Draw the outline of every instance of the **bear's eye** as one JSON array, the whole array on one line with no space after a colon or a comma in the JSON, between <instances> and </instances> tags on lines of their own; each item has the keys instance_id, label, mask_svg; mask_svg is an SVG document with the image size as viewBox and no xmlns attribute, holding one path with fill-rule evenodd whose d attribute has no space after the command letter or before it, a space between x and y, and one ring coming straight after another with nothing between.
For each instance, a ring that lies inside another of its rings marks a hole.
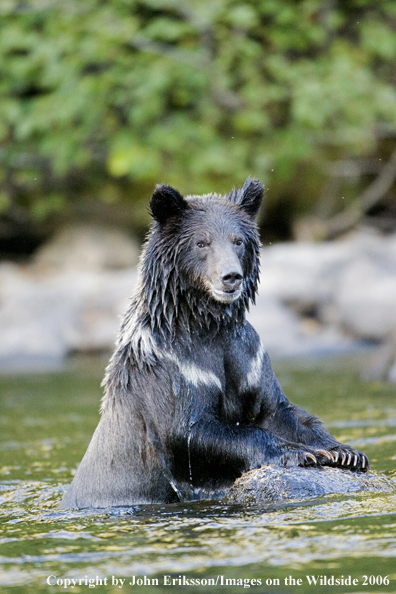
<instances>
[{"instance_id":1,"label":"bear's eye","mask_svg":"<svg viewBox=\"0 0 396 594\"><path fill-rule=\"evenodd\" d=\"M201 248L205 248L207 245L207 243L205 241L201 240L197 242L197 247Z\"/></svg>"},{"instance_id":2,"label":"bear's eye","mask_svg":"<svg viewBox=\"0 0 396 594\"><path fill-rule=\"evenodd\" d=\"M234 243L236 246L240 246L243 245L244 242L243 241L241 238L236 238L238 239L235 239Z\"/></svg>"}]
</instances>

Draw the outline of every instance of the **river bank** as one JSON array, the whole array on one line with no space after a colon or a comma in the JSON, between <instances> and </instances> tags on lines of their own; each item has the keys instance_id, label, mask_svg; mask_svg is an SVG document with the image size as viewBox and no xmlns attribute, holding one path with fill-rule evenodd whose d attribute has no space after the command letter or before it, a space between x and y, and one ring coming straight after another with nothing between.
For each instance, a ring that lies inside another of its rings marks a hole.
<instances>
[{"instance_id":1,"label":"river bank","mask_svg":"<svg viewBox=\"0 0 396 594\"><path fill-rule=\"evenodd\" d=\"M319 243L285 243L261 248L261 281L256 305L247 316L259 333L271 356L277 358L335 355L378 346L380 356L372 362L371 377L396 381L396 352L394 348L396 332L396 234L384 236L362 229L339 241ZM30 263L20 264L4 261L0 263L0 371L60 368L68 354L112 351L120 321L136 284L139 247L125 233L112 229L83 226L64 230L39 250Z\"/></svg>"}]
</instances>

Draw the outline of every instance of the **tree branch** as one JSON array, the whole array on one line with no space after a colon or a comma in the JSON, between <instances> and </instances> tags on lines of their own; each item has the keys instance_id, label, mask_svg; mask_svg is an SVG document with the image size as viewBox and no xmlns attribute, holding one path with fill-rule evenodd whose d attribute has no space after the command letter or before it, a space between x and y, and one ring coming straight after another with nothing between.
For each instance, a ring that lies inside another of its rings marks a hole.
<instances>
[{"instance_id":1,"label":"tree branch","mask_svg":"<svg viewBox=\"0 0 396 594\"><path fill-rule=\"evenodd\" d=\"M357 198L351 204L338 214L328 220L325 224L327 238L332 238L342 233L347 231L357 224L367 211L380 201L392 186L396 178L396 148L387 163L373 183Z\"/></svg>"}]
</instances>

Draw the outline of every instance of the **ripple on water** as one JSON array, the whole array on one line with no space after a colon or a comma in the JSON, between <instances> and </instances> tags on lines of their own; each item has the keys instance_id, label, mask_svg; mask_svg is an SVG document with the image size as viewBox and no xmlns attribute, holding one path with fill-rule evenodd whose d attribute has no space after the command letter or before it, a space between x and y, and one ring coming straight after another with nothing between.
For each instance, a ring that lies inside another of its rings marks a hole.
<instances>
[{"instance_id":1,"label":"ripple on water","mask_svg":"<svg viewBox=\"0 0 396 594\"><path fill-rule=\"evenodd\" d=\"M367 494L348 497L330 496L308 502L261 509L244 509L239 506L225 506L218 502L199 502L184 504L139 506L104 510L57 510L63 487L45 482L29 483L22 481L1 484L0 515L4 536L0 542L3 552L0 562L8 576L7 583L21 584L44 575L63 575L75 571L105 575L149 575L165 572L190 572L203 567L208 569L220 566L237 567L260 564L270 567L307 567L322 556L325 549L327 559L338 560L352 557L396 557L396 542L394 530L388 527L396 526L396 494ZM49 525L50 530L43 530L43 525Z\"/></svg>"},{"instance_id":2,"label":"ripple on water","mask_svg":"<svg viewBox=\"0 0 396 594\"><path fill-rule=\"evenodd\" d=\"M259 509L203 501L185 504L134 506L130 508L95 510L61 510L57 507L73 469L81 458L97 422L100 376L86 378L85 374L59 375L3 381L0 392L2 408L0 446L1 453L0 486L0 587L17 585L34 587L34 593L45 591L45 578L52 574L60 577L149 575L166 573L207 575L232 571L234 576L262 577L263 572L273 570L273 575L281 577L295 571L330 573L336 568L360 575L369 571L394 574L396 551L396 497L394 493L365 493L346 496L333 495L303 503L291 503ZM394 472L395 408L394 389L380 385L372 393L369 386L359 384L352 372L342 377L337 370L336 389L333 372L288 371L290 399L322 417L337 438L364 448L372 461L373 468L392 476ZM20 419L35 419L21 426Z\"/></svg>"}]
</instances>

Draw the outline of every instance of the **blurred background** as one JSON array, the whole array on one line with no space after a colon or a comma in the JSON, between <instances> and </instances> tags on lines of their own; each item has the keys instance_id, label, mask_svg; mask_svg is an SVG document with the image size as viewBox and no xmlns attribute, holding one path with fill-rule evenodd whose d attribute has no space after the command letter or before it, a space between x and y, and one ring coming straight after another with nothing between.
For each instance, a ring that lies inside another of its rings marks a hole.
<instances>
[{"instance_id":1,"label":"blurred background","mask_svg":"<svg viewBox=\"0 0 396 594\"><path fill-rule=\"evenodd\" d=\"M0 334L0 368L6 370L58 365L71 353L111 351L121 315L134 286L139 248L149 225L148 201L155 184L166 182L185 194L211 192L228 193L233 186L241 186L248 175L259 178L266 188L266 199L259 220L263 248L261 285L258 306L250 315L273 356L342 353L375 345L381 348L367 375L396 381L396 6L393 0L109 0L2 0L0 7Z\"/></svg>"}]
</instances>

